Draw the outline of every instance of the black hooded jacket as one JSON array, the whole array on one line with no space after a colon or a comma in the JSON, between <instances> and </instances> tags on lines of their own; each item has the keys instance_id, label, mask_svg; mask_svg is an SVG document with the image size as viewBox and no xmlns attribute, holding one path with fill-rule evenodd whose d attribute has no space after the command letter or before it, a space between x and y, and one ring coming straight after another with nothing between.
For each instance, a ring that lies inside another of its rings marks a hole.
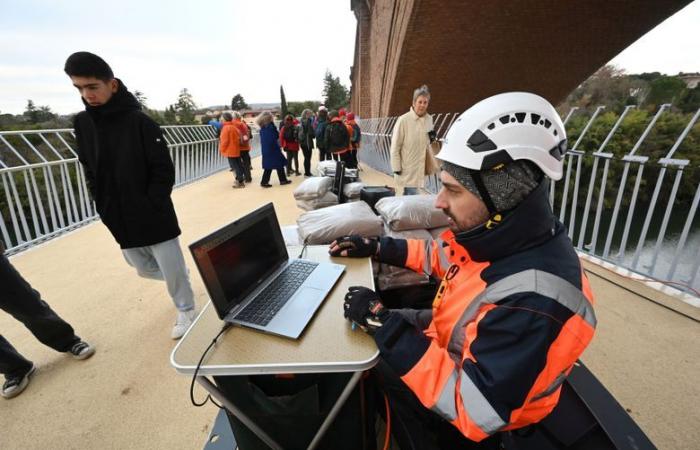
<instances>
[{"instance_id":1,"label":"black hooded jacket","mask_svg":"<svg viewBox=\"0 0 700 450\"><path fill-rule=\"evenodd\" d=\"M98 106L86 106L86 110L75 117L74 125L79 159L84 168L88 186L103 222L123 249L147 246L163 242L177 237L180 233L176 215L170 196L175 179L175 170L165 141L159 126L141 110L139 103L119 79L119 88L106 104Z\"/></svg>"}]
</instances>

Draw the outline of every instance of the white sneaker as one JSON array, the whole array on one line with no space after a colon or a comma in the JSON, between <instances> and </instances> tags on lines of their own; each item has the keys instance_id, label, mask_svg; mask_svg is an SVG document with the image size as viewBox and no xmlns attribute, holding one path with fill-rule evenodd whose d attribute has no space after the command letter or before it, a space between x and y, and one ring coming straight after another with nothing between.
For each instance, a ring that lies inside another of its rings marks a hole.
<instances>
[{"instance_id":1,"label":"white sneaker","mask_svg":"<svg viewBox=\"0 0 700 450\"><path fill-rule=\"evenodd\" d=\"M189 311L183 312L182 311L178 312L176 322L172 330L171 337L174 339L180 339L184 335L191 325L196 317L196 312L194 309Z\"/></svg>"}]
</instances>

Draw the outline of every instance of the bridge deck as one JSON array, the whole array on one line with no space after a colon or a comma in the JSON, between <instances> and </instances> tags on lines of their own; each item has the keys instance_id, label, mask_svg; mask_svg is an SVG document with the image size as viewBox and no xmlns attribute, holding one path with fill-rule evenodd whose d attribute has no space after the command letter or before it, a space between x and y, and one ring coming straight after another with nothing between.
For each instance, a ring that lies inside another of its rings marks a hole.
<instances>
[{"instance_id":1,"label":"bridge deck","mask_svg":"<svg viewBox=\"0 0 700 450\"><path fill-rule=\"evenodd\" d=\"M12 401L0 401L3 448L201 448L217 413L215 407L194 408L188 399L189 379L177 374L168 363L174 343L169 336L175 313L162 283L138 278L127 265L107 229L98 222L10 258L15 266L59 313L75 327L77 333L97 346L98 352L90 361L76 361L42 346L21 324L4 314L0 315L0 329L19 351L36 363L39 369L27 391ZM697 424L700 391L694 377L700 372L700 333L695 312L695 321L644 298L643 294L661 304L673 304L675 300L590 264L592 286L597 297L598 333L583 360L660 448L694 448L700 440L700 429ZM180 245L184 245L265 202L274 201L281 224L292 224L300 213L292 199L292 191L302 178L296 177L292 185L264 190L255 184L243 190L231 190L232 174L223 172L175 191L173 195L183 232ZM206 293L187 253L198 309L206 302ZM391 183L389 178L368 168L363 174L363 181L372 184ZM254 160L254 176L260 177L259 160ZM197 387L196 397L201 400L205 394Z\"/></svg>"}]
</instances>

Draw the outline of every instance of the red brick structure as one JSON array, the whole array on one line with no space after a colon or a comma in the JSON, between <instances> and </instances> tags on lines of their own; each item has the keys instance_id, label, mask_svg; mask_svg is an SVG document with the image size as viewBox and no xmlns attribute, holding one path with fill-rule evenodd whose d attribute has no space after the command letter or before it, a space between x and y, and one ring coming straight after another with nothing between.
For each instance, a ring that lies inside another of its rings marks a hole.
<instances>
[{"instance_id":1,"label":"red brick structure","mask_svg":"<svg viewBox=\"0 0 700 450\"><path fill-rule=\"evenodd\" d=\"M413 89L426 83L432 92L431 111L442 112L462 111L480 99L507 90L523 90L538 93L556 104L592 73L648 31L687 4L691 0L595 0L577 1L555 0L499 0L477 1L440 0L351 0L351 7L357 19L356 45L352 75L351 109L364 118L396 115L405 112L411 104Z\"/></svg>"}]
</instances>

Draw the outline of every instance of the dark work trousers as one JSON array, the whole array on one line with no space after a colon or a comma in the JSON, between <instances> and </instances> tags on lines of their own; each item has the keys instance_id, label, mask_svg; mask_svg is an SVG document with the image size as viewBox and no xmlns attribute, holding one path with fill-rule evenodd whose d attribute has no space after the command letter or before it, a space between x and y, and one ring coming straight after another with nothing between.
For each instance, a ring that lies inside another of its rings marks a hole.
<instances>
[{"instance_id":1,"label":"dark work trousers","mask_svg":"<svg viewBox=\"0 0 700 450\"><path fill-rule=\"evenodd\" d=\"M240 150L241 158L243 165L245 176L245 182L252 182L251 170L252 172L252 167L250 155L250 151L244 150Z\"/></svg>"},{"instance_id":2,"label":"dark work trousers","mask_svg":"<svg viewBox=\"0 0 700 450\"><path fill-rule=\"evenodd\" d=\"M4 255L0 255L0 308L24 324L39 341L59 352L69 351L74 344L81 339L76 336L72 327L58 316L41 297L15 269ZM31 367L32 363L19 354L7 340L0 335L0 372L7 377L23 376Z\"/></svg>"},{"instance_id":3,"label":"dark work trousers","mask_svg":"<svg viewBox=\"0 0 700 450\"><path fill-rule=\"evenodd\" d=\"M403 382L390 366L381 359L373 370L376 376L379 390L387 396L391 418L391 433L402 450L437 450L441 449L470 450L495 450L500 448L501 437L497 434L478 443L470 440L463 436L456 427L422 405L416 396ZM382 415L386 414L383 408L379 407ZM378 405L384 404L383 399L379 399Z\"/></svg>"},{"instance_id":4,"label":"dark work trousers","mask_svg":"<svg viewBox=\"0 0 700 450\"><path fill-rule=\"evenodd\" d=\"M261 185L264 185L269 184L272 169L265 169L263 172L262 180L261 181ZM285 174L285 170L283 169L276 169L276 170L280 183L287 181L287 178Z\"/></svg>"},{"instance_id":5,"label":"dark work trousers","mask_svg":"<svg viewBox=\"0 0 700 450\"><path fill-rule=\"evenodd\" d=\"M245 180L245 171L242 159L239 157L227 157L228 161L231 168L234 171L236 180L240 183L243 183Z\"/></svg>"},{"instance_id":6,"label":"dark work trousers","mask_svg":"<svg viewBox=\"0 0 700 450\"><path fill-rule=\"evenodd\" d=\"M287 156L287 175L289 175L293 172L299 173L298 151L284 149ZM293 171L292 166L295 166Z\"/></svg>"},{"instance_id":7,"label":"dark work trousers","mask_svg":"<svg viewBox=\"0 0 700 450\"><path fill-rule=\"evenodd\" d=\"M311 176L311 168L312 150L310 146L306 145L306 146L302 144L301 147L304 159L303 163L304 167L304 175L309 176Z\"/></svg>"},{"instance_id":8,"label":"dark work trousers","mask_svg":"<svg viewBox=\"0 0 700 450\"><path fill-rule=\"evenodd\" d=\"M358 150L355 148L349 151L350 154L352 159L351 164L347 167L352 168L358 168L359 160L358 162L357 154Z\"/></svg>"},{"instance_id":9,"label":"dark work trousers","mask_svg":"<svg viewBox=\"0 0 700 450\"><path fill-rule=\"evenodd\" d=\"M319 148L319 161L332 160L331 154L325 149L323 149Z\"/></svg>"}]
</instances>

